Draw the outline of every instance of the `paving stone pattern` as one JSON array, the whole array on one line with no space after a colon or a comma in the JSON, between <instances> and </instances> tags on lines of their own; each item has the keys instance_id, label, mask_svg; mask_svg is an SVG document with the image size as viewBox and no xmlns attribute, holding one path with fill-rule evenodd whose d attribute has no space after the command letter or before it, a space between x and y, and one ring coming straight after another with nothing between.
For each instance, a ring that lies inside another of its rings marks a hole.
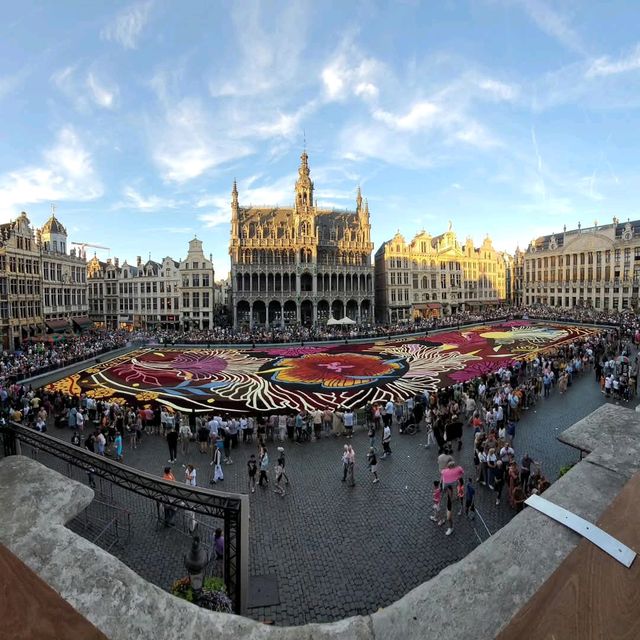
<instances>
[{"instance_id":1,"label":"paving stone pattern","mask_svg":"<svg viewBox=\"0 0 640 640\"><path fill-rule=\"evenodd\" d=\"M424 449L424 432L411 436L400 436L394 426L391 458L379 461L380 482L374 485L365 463L368 439L360 427L351 442L356 450L356 486L352 488L342 481L341 451L345 440L331 437L315 442L300 444L285 442L288 475L291 481L285 497L277 496L269 486L251 495L250 538L250 575L277 575L280 604L248 610L251 617L284 626L337 620L352 615L370 613L391 603L450 564L461 559L489 535L479 519L469 523L454 510L455 532L449 537L430 520L432 481L438 477L435 448ZM545 474L554 481L561 466L578 461L578 451L558 442L555 436L608 400L600 392L592 372L586 372L563 397L556 391L525 413L517 428L515 447L518 459L527 451L534 459L542 461ZM157 526L153 505L143 498L117 497L132 513L132 537L113 546L112 552L145 578L168 590L172 581L184 574L182 558L189 545L186 530L168 530ZM148 436L137 450L130 450L125 442L125 464L160 475L168 459L168 449L162 437ZM505 495L497 507L492 493L485 487L477 487L477 509L492 534L514 516ZM224 490L248 493L246 466L250 453L257 453L257 445L241 445L232 453L233 464L224 466ZM180 455L173 471L180 482L184 473L182 464L193 463L198 471L198 485L207 487L211 469L208 456L198 452L196 444L191 442L189 455ZM473 474L471 429L466 429L460 460L469 474ZM268 443L272 469L277 455L277 443ZM82 522L74 522L73 528L90 539L95 532L83 532ZM96 510L93 518L105 520L109 515ZM71 434L53 429L49 433L67 438Z\"/></svg>"}]
</instances>

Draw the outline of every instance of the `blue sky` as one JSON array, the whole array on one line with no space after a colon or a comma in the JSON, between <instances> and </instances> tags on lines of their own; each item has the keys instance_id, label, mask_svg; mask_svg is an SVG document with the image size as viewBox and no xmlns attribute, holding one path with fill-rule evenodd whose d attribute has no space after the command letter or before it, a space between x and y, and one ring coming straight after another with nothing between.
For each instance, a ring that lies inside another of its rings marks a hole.
<instances>
[{"instance_id":1,"label":"blue sky","mask_svg":"<svg viewBox=\"0 0 640 640\"><path fill-rule=\"evenodd\" d=\"M583 225L638 218L637 197L640 185L640 8L636 2L511 0L361 2L230 2L149 0L133 3L68 1L4 3L0 39L0 215L5 221L25 209L35 224L43 224L53 201L73 240L108 245L119 258L185 256L188 240L196 233L213 255L218 277L228 272L229 199L232 180L237 176L241 204L290 204L304 131L319 205L352 208L358 183L369 201L376 247L399 228L407 238L424 228L435 235L445 230L450 219L461 238L470 234L478 245L488 232L499 249L523 248L535 235Z\"/></svg>"}]
</instances>

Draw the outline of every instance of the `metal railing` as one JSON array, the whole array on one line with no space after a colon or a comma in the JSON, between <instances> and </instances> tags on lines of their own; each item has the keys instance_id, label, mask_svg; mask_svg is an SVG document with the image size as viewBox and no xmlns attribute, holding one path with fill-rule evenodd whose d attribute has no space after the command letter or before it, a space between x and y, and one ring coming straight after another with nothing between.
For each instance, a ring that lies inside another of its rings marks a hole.
<instances>
[{"instance_id":1,"label":"metal railing","mask_svg":"<svg viewBox=\"0 0 640 640\"><path fill-rule=\"evenodd\" d=\"M16 423L11 422L0 427L3 452L5 456L21 454L23 445L31 448L35 459L47 465L46 453L66 465L65 473L73 478L72 469L78 470L89 479L89 485L95 487L96 479L108 489L101 488L100 494L112 497L114 486L129 494L135 494L152 501L158 514L166 508L183 511L188 514L191 522L190 532L196 534L200 521L204 530L211 530L211 519L223 520L225 546L223 563L225 584L236 613L246 612L248 587L249 517L249 500L247 495L227 493L166 481L150 474L127 466Z\"/></svg>"}]
</instances>

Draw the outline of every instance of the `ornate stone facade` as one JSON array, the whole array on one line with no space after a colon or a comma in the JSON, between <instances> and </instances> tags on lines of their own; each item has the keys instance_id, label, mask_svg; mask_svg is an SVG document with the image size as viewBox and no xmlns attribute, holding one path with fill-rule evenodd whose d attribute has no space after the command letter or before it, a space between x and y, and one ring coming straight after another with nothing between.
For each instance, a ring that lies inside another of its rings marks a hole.
<instances>
[{"instance_id":1,"label":"ornate stone facade","mask_svg":"<svg viewBox=\"0 0 640 640\"><path fill-rule=\"evenodd\" d=\"M593 227L568 230L540 237L532 241L524 254L523 287L523 301L525 305L540 303L564 308L587 307L603 310L637 309L640 283L640 221L628 221L622 224L617 218L613 218L613 223L599 226L596 222Z\"/></svg>"},{"instance_id":2,"label":"ornate stone facade","mask_svg":"<svg viewBox=\"0 0 640 640\"><path fill-rule=\"evenodd\" d=\"M189 243L188 255L185 260L180 262L181 289L181 317L182 325L185 330L192 329L211 329L214 325L214 270L212 260L206 258L203 251L201 240L194 238Z\"/></svg>"},{"instance_id":3,"label":"ornate stone facade","mask_svg":"<svg viewBox=\"0 0 640 640\"><path fill-rule=\"evenodd\" d=\"M418 234L408 243L398 231L392 239L383 243L375 255L376 291L376 304L379 322L392 323L412 320L419 317L436 317L464 310L477 310L485 306L501 304L510 299L512 258L508 254L495 250L488 235L479 248L475 248L470 237L461 246L450 224L449 231L434 237L424 231Z\"/></svg>"},{"instance_id":4,"label":"ornate stone facade","mask_svg":"<svg viewBox=\"0 0 640 640\"><path fill-rule=\"evenodd\" d=\"M99 326L113 329L120 327L132 328L185 330L208 329L214 326L214 268L211 260L205 257L201 241L195 237L189 243L188 255L184 261L178 261L166 256L160 263L149 259L145 264L139 256L134 267L125 261L121 266L117 258L104 262L95 257L87 263L90 318Z\"/></svg>"},{"instance_id":5,"label":"ornate stone facade","mask_svg":"<svg viewBox=\"0 0 640 640\"><path fill-rule=\"evenodd\" d=\"M68 238L66 229L53 213L37 234L37 241L40 247L42 264L42 290L44 322L50 332L68 331L76 328L85 329L92 325L88 317L86 270L86 260L74 249L67 253Z\"/></svg>"},{"instance_id":6,"label":"ornate stone facade","mask_svg":"<svg viewBox=\"0 0 640 640\"><path fill-rule=\"evenodd\" d=\"M42 283L41 274L40 250L35 240L35 235L26 213L22 212L16 220L0 225L0 329L2 336L2 348L6 350L18 349L24 340L41 334L43 330L41 287Z\"/></svg>"},{"instance_id":7,"label":"ornate stone facade","mask_svg":"<svg viewBox=\"0 0 640 640\"><path fill-rule=\"evenodd\" d=\"M336 320L346 316L360 322L373 322L374 312L373 268L371 264L372 249L368 204L358 189L355 211L339 211L319 208L313 197L314 185L310 178L307 152L302 152L294 203L292 208L240 206L235 180L232 192L230 254L231 258L232 306L235 326L247 328L277 326L301 323L308 326L326 322L332 315Z\"/></svg>"}]
</instances>

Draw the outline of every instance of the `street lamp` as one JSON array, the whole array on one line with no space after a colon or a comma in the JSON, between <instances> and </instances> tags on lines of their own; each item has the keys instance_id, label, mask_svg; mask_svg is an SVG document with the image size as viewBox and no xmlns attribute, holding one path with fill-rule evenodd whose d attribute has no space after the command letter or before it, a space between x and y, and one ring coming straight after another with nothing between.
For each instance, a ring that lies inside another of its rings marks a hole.
<instances>
[{"instance_id":1,"label":"street lamp","mask_svg":"<svg viewBox=\"0 0 640 640\"><path fill-rule=\"evenodd\" d=\"M198 599L202 590L204 577L204 570L208 562L208 556L205 550L200 547L200 538L196 535L192 541L192 545L189 553L184 555L184 565L189 575L194 595L194 602Z\"/></svg>"}]
</instances>

